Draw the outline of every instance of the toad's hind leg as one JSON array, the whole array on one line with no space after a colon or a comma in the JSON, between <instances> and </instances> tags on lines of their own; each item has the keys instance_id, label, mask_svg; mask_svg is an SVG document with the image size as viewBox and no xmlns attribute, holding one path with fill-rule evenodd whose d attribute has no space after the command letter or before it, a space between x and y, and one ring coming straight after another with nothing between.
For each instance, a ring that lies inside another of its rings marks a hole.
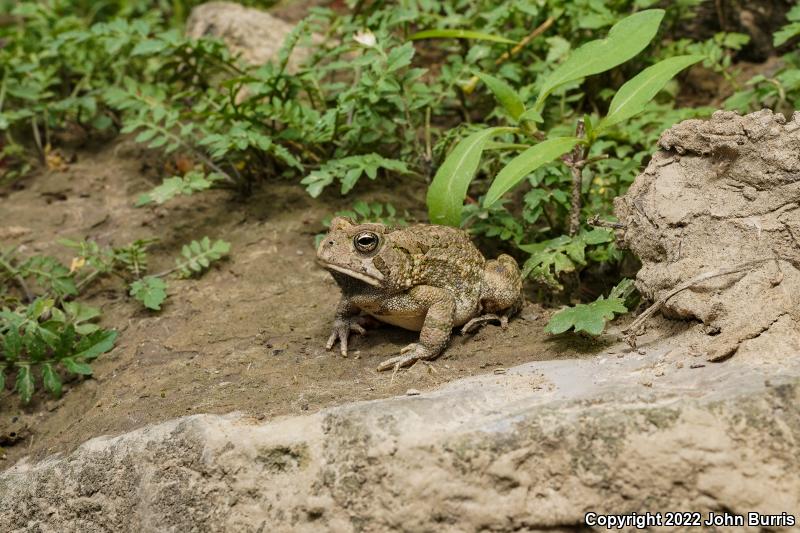
<instances>
[{"instance_id":1,"label":"toad's hind leg","mask_svg":"<svg viewBox=\"0 0 800 533\"><path fill-rule=\"evenodd\" d=\"M445 347L449 339L454 323L454 317L456 304L453 295L448 291L440 288L429 286L419 286L409 291L408 297L416 304L427 308L418 343L410 344L401 350L401 355L389 359L381 363L378 367L379 371L409 366L419 360L429 360L438 356Z\"/></svg>"},{"instance_id":2,"label":"toad's hind leg","mask_svg":"<svg viewBox=\"0 0 800 533\"><path fill-rule=\"evenodd\" d=\"M486 322L499 321L502 328L506 329L509 318L517 314L524 305L524 296L522 290L522 275L515 260L510 255L502 254L495 260L487 261L484 270L483 281L481 293L481 309L484 314L467 322L461 330L462 334L469 333L477 329Z\"/></svg>"}]
</instances>

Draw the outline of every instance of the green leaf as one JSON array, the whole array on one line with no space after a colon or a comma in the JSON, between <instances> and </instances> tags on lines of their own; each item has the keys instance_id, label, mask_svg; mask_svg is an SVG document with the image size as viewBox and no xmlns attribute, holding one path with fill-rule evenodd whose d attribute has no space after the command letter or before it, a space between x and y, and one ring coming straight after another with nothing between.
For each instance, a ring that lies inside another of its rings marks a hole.
<instances>
[{"instance_id":1,"label":"green leaf","mask_svg":"<svg viewBox=\"0 0 800 533\"><path fill-rule=\"evenodd\" d=\"M552 316L545 329L548 333L559 334L573 328L575 332L583 331L595 336L603 333L607 321L613 319L616 314L623 314L628 312L623 300L616 298L606 299L602 296L595 301L588 304L580 304L563 309Z\"/></svg>"},{"instance_id":2,"label":"green leaf","mask_svg":"<svg viewBox=\"0 0 800 533\"><path fill-rule=\"evenodd\" d=\"M60 361L64 366L67 370L74 374L85 375L92 375L93 372L91 366L83 362L79 362L72 358L65 358Z\"/></svg>"},{"instance_id":3,"label":"green leaf","mask_svg":"<svg viewBox=\"0 0 800 533\"><path fill-rule=\"evenodd\" d=\"M784 26L773 34L773 46L778 47L784 44L789 40L800 34L800 23L795 22Z\"/></svg>"},{"instance_id":4,"label":"green leaf","mask_svg":"<svg viewBox=\"0 0 800 533\"><path fill-rule=\"evenodd\" d=\"M493 76L479 72L478 76L490 89L498 101L515 121L518 121L525 111L525 105L514 89L505 82Z\"/></svg>"},{"instance_id":5,"label":"green leaf","mask_svg":"<svg viewBox=\"0 0 800 533\"><path fill-rule=\"evenodd\" d=\"M387 59L386 72L392 72L409 65L410 64L415 52L413 44L409 42L399 47L393 48L389 53Z\"/></svg>"},{"instance_id":6,"label":"green leaf","mask_svg":"<svg viewBox=\"0 0 800 533\"><path fill-rule=\"evenodd\" d=\"M143 143L148 141L154 137L158 132L152 129L148 129L139 133L134 140L138 143Z\"/></svg>"},{"instance_id":7,"label":"green leaf","mask_svg":"<svg viewBox=\"0 0 800 533\"><path fill-rule=\"evenodd\" d=\"M42 368L42 378L45 389L51 392L54 396L59 397L61 396L62 388L62 383L60 378L55 370L50 363L45 363Z\"/></svg>"},{"instance_id":8,"label":"green leaf","mask_svg":"<svg viewBox=\"0 0 800 533\"><path fill-rule=\"evenodd\" d=\"M140 280L136 280L131 284L129 294L142 303L147 308L153 310L160 310L162 302L167 298L166 289L167 285L165 281L160 278L152 276L146 276Z\"/></svg>"},{"instance_id":9,"label":"green leaf","mask_svg":"<svg viewBox=\"0 0 800 533\"><path fill-rule=\"evenodd\" d=\"M644 49L655 36L664 14L661 8L642 11L629 16L616 23L609 32L607 38L589 42L577 49L558 67L546 78L540 90L534 109L541 110L547 97L560 86L582 78L609 70L631 59Z\"/></svg>"},{"instance_id":10,"label":"green leaf","mask_svg":"<svg viewBox=\"0 0 800 533\"><path fill-rule=\"evenodd\" d=\"M216 261L227 255L230 249L230 243L223 240L218 240L212 243L207 235L200 241L192 241L187 245L183 245L181 255L187 259L183 261L176 259L177 268L183 277L188 277L195 273L199 273L209 267L212 261Z\"/></svg>"},{"instance_id":11,"label":"green leaf","mask_svg":"<svg viewBox=\"0 0 800 533\"><path fill-rule=\"evenodd\" d=\"M600 121L594 130L599 131L630 118L643 111L646 106L666 84L670 80L679 72L685 68L702 60L703 55L685 55L665 59L645 69L623 85L615 95L610 104L607 116Z\"/></svg>"},{"instance_id":12,"label":"green leaf","mask_svg":"<svg viewBox=\"0 0 800 533\"><path fill-rule=\"evenodd\" d=\"M4 356L5 360L11 362L19 358L22 348L22 339L16 326L13 326L3 335L2 342Z\"/></svg>"},{"instance_id":13,"label":"green leaf","mask_svg":"<svg viewBox=\"0 0 800 533\"><path fill-rule=\"evenodd\" d=\"M203 172L197 171L191 171L182 176L175 176L164 179L162 183L147 193L140 196L137 200L136 207L140 207L147 204L154 202L158 204L162 204L179 195L188 195L211 188L215 182L224 179L222 175L215 173L211 173L207 175Z\"/></svg>"},{"instance_id":14,"label":"green leaf","mask_svg":"<svg viewBox=\"0 0 800 533\"><path fill-rule=\"evenodd\" d=\"M143 55L149 55L158 53L164 50L169 46L168 43L160 39L146 39L148 40L141 41L135 46L131 53L132 56Z\"/></svg>"},{"instance_id":15,"label":"green leaf","mask_svg":"<svg viewBox=\"0 0 800 533\"><path fill-rule=\"evenodd\" d=\"M75 348L77 352L73 357L80 360L90 361L96 358L100 355L109 351L113 348L119 332L112 330L102 330L93 333L82 338Z\"/></svg>"},{"instance_id":16,"label":"green leaf","mask_svg":"<svg viewBox=\"0 0 800 533\"><path fill-rule=\"evenodd\" d=\"M495 127L481 130L470 135L458 143L439 168L427 192L427 202L429 217L432 223L456 226L460 225L463 202L469 186L479 165L485 143L493 136L507 132L514 131L514 128Z\"/></svg>"},{"instance_id":17,"label":"green leaf","mask_svg":"<svg viewBox=\"0 0 800 533\"><path fill-rule=\"evenodd\" d=\"M488 208L498 201L500 197L515 186L528 175L543 165L550 162L572 149L580 141L575 137L556 137L539 143L529 148L514 158L500 171L487 192L483 204L484 208Z\"/></svg>"},{"instance_id":18,"label":"green leaf","mask_svg":"<svg viewBox=\"0 0 800 533\"><path fill-rule=\"evenodd\" d=\"M516 42L500 36L477 31L454 29L433 29L418 32L410 36L409 40L416 40L434 38L452 38L489 41L494 42L510 44L516 44Z\"/></svg>"},{"instance_id":19,"label":"green leaf","mask_svg":"<svg viewBox=\"0 0 800 533\"><path fill-rule=\"evenodd\" d=\"M35 389L33 376L29 365L22 365L18 367L15 387L23 403L28 404L33 394Z\"/></svg>"}]
</instances>

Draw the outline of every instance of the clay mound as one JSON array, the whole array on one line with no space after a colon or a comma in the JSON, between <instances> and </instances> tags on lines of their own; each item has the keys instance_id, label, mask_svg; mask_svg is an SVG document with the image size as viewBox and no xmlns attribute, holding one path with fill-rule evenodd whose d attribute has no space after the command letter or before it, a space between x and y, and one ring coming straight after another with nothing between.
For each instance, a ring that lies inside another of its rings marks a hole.
<instances>
[{"instance_id":1,"label":"clay mound","mask_svg":"<svg viewBox=\"0 0 800 533\"><path fill-rule=\"evenodd\" d=\"M622 245L638 256L643 264L635 283L641 294L653 301L668 298L661 309L667 317L699 320L709 337L700 347L712 361L732 356L742 342L764 334L784 316L792 325L782 329L776 350L795 354L800 341L798 302L800 295L800 204L800 111L788 123L782 115L765 110L744 116L719 110L708 120L686 120L663 133L659 142L661 148L624 197L616 199L615 212L625 227L618 236ZM687 287L670 297L670 293L682 286Z\"/></svg>"}]
</instances>

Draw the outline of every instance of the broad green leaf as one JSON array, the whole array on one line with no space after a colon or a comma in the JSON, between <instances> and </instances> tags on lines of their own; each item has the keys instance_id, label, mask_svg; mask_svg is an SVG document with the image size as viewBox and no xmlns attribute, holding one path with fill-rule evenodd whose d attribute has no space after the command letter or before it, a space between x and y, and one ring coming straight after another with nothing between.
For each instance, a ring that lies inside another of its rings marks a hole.
<instances>
[{"instance_id":1,"label":"broad green leaf","mask_svg":"<svg viewBox=\"0 0 800 533\"><path fill-rule=\"evenodd\" d=\"M629 16L614 25L605 39L592 41L575 50L570 56L545 79L533 109L541 111L545 100L556 88L570 82L609 70L631 59L644 49L655 36L664 14L661 8L642 11Z\"/></svg>"},{"instance_id":2,"label":"broad green leaf","mask_svg":"<svg viewBox=\"0 0 800 533\"><path fill-rule=\"evenodd\" d=\"M159 39L148 39L139 42L134 48L131 53L132 56L141 55L148 55L155 54L164 50L168 47L168 43Z\"/></svg>"},{"instance_id":3,"label":"broad green leaf","mask_svg":"<svg viewBox=\"0 0 800 533\"><path fill-rule=\"evenodd\" d=\"M30 366L28 365L22 365L18 367L18 371L16 379L16 391L18 392L23 403L28 403L33 395L35 389L33 377Z\"/></svg>"},{"instance_id":4,"label":"broad green leaf","mask_svg":"<svg viewBox=\"0 0 800 533\"><path fill-rule=\"evenodd\" d=\"M484 208L489 208L504 194L515 186L527 176L538 168L562 155L572 149L580 141L575 137L558 137L543 141L529 148L510 161L498 174L489 189L484 199Z\"/></svg>"},{"instance_id":5,"label":"broad green leaf","mask_svg":"<svg viewBox=\"0 0 800 533\"><path fill-rule=\"evenodd\" d=\"M92 375L93 372L91 366L83 362L79 362L72 358L65 358L60 361L68 371L75 374L86 375Z\"/></svg>"},{"instance_id":6,"label":"broad green leaf","mask_svg":"<svg viewBox=\"0 0 800 533\"><path fill-rule=\"evenodd\" d=\"M468 187L479 165L485 143L493 136L507 132L514 131L514 128L495 127L481 130L470 135L458 143L439 168L428 190L427 199L429 218L432 223L454 226L458 226L461 221L461 212Z\"/></svg>"},{"instance_id":7,"label":"broad green leaf","mask_svg":"<svg viewBox=\"0 0 800 533\"><path fill-rule=\"evenodd\" d=\"M524 103L515 90L505 82L493 76L479 72L478 76L490 89L498 101L515 121L518 121L520 117L525 111L525 107Z\"/></svg>"},{"instance_id":8,"label":"broad green leaf","mask_svg":"<svg viewBox=\"0 0 800 533\"><path fill-rule=\"evenodd\" d=\"M147 308L153 310L160 310L162 302L167 298L166 289L167 285L165 281L160 278L152 276L146 276L140 280L136 280L131 284L129 294L142 303Z\"/></svg>"},{"instance_id":9,"label":"broad green leaf","mask_svg":"<svg viewBox=\"0 0 800 533\"><path fill-rule=\"evenodd\" d=\"M111 350L114 346L118 333L116 330L101 330L93 333L81 339L76 348L77 352L73 357L80 360L90 361L96 358L100 355Z\"/></svg>"},{"instance_id":10,"label":"broad green leaf","mask_svg":"<svg viewBox=\"0 0 800 533\"><path fill-rule=\"evenodd\" d=\"M59 397L61 396L62 386L61 380L51 363L45 363L42 368L42 378L45 389L51 392L54 396Z\"/></svg>"},{"instance_id":11,"label":"broad green leaf","mask_svg":"<svg viewBox=\"0 0 800 533\"><path fill-rule=\"evenodd\" d=\"M597 132L628 119L643 111L646 106L666 84L670 80L679 72L685 68L702 60L703 55L685 55L666 59L645 69L622 86L617 92L611 102L606 117L602 119L595 129Z\"/></svg>"},{"instance_id":12,"label":"broad green leaf","mask_svg":"<svg viewBox=\"0 0 800 533\"><path fill-rule=\"evenodd\" d=\"M468 30L454 29L435 29L431 30L425 30L414 34L409 37L409 40L416 40L434 38L452 38L489 41L510 44L516 44L515 41L499 36L482 32Z\"/></svg>"},{"instance_id":13,"label":"broad green leaf","mask_svg":"<svg viewBox=\"0 0 800 533\"><path fill-rule=\"evenodd\" d=\"M399 47L393 48L389 53L387 57L386 72L392 72L409 65L413 57L415 51L412 43L407 43Z\"/></svg>"},{"instance_id":14,"label":"broad green leaf","mask_svg":"<svg viewBox=\"0 0 800 533\"><path fill-rule=\"evenodd\" d=\"M11 362L16 360L20 355L22 348L22 339L16 326L12 326L3 336L2 341L3 353L5 360Z\"/></svg>"},{"instance_id":15,"label":"broad green leaf","mask_svg":"<svg viewBox=\"0 0 800 533\"><path fill-rule=\"evenodd\" d=\"M593 335L600 335L605 328L606 321L613 319L616 314L622 314L628 311L621 298L612 298L606 299L602 296L595 301L588 304L579 304L573 307L563 309L552 316L545 330L552 334L559 334L573 328L575 332L583 331Z\"/></svg>"}]
</instances>

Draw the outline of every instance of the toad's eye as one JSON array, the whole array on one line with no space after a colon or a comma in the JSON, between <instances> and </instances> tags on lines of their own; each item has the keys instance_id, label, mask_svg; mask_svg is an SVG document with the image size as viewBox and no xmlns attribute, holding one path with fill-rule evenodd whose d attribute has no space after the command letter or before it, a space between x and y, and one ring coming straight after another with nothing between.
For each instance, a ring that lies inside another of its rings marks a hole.
<instances>
[{"instance_id":1,"label":"toad's eye","mask_svg":"<svg viewBox=\"0 0 800 533\"><path fill-rule=\"evenodd\" d=\"M372 252L377 248L379 241L378 235L372 232L362 232L355 236L354 240L354 244L357 250L364 253Z\"/></svg>"}]
</instances>

